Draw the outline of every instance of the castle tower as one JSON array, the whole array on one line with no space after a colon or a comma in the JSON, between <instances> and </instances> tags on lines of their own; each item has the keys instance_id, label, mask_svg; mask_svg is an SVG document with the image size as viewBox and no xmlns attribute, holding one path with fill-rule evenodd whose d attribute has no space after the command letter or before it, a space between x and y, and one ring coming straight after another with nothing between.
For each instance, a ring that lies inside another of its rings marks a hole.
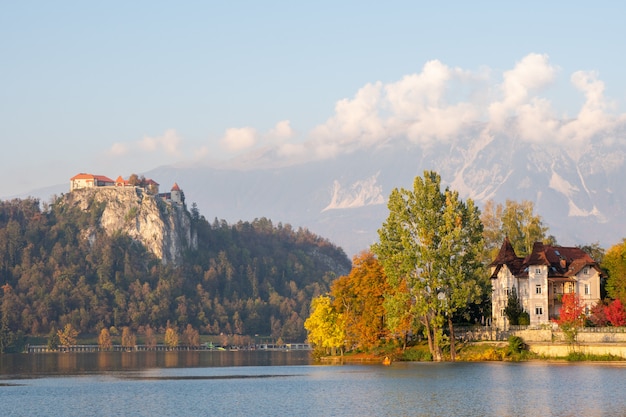
<instances>
[{"instance_id":1,"label":"castle tower","mask_svg":"<svg viewBox=\"0 0 626 417\"><path fill-rule=\"evenodd\" d=\"M184 193L180 188L177 183L174 183L174 184L171 190L171 201L174 203L180 204L184 204Z\"/></svg>"}]
</instances>

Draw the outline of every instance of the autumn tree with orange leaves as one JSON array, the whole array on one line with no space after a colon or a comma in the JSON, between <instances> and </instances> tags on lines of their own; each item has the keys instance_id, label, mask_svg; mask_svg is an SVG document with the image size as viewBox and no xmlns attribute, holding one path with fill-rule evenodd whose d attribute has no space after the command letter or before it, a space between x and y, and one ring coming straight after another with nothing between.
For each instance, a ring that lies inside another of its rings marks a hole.
<instances>
[{"instance_id":1,"label":"autumn tree with orange leaves","mask_svg":"<svg viewBox=\"0 0 626 417\"><path fill-rule=\"evenodd\" d=\"M331 286L331 294L336 312L344 316L346 342L348 346L369 349L377 345L381 338L387 335L384 319L385 315L384 302L384 296L390 289L385 275L382 266L371 252L363 252L353 258L353 267L350 273L337 279Z\"/></svg>"}]
</instances>

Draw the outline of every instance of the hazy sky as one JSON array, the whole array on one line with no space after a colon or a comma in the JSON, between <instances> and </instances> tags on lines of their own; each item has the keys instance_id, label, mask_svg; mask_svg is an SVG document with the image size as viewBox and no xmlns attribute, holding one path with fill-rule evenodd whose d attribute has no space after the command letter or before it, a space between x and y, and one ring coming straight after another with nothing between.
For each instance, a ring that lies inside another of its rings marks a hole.
<instances>
[{"instance_id":1,"label":"hazy sky","mask_svg":"<svg viewBox=\"0 0 626 417\"><path fill-rule=\"evenodd\" d=\"M458 135L464 127L477 121L487 123L493 133L504 128L504 121L515 116L518 137L529 142L551 141L582 152L597 132L617 132L626 123L625 28L626 5L616 1L342 1L295 2L291 1L143 1L1 1L0 7L0 168L2 197L61 183L82 171L114 177L142 172L166 164L218 161L272 146L274 155L284 161L325 158L402 137L425 146Z\"/></svg>"}]
</instances>

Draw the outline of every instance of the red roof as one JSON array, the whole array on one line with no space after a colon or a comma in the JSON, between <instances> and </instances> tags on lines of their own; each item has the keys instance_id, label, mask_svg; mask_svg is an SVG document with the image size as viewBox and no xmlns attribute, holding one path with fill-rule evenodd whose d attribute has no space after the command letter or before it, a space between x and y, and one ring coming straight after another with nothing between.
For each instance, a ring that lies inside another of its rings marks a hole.
<instances>
[{"instance_id":1,"label":"red roof","mask_svg":"<svg viewBox=\"0 0 626 417\"><path fill-rule=\"evenodd\" d=\"M172 187L171 191L181 191L177 183L174 183L173 187Z\"/></svg>"},{"instance_id":2,"label":"red roof","mask_svg":"<svg viewBox=\"0 0 626 417\"><path fill-rule=\"evenodd\" d=\"M84 173L80 173L69 179L72 180L76 180L80 179L89 180L89 179L96 180L104 182L108 182L113 183L115 182L111 179L105 176L101 175L96 175Z\"/></svg>"}]
</instances>

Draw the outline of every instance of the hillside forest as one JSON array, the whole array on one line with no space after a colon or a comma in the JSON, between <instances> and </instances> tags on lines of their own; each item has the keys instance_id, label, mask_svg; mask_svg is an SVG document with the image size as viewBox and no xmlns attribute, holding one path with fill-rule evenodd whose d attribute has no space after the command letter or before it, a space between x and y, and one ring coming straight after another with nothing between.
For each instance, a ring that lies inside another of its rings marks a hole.
<instances>
[{"instance_id":1,"label":"hillside forest","mask_svg":"<svg viewBox=\"0 0 626 417\"><path fill-rule=\"evenodd\" d=\"M300 342L307 338L302 322L308 317L311 299L327 292L332 281L350 270L351 262L340 248L305 229L297 229L263 218L231 225L216 219L210 224L193 205L189 213L192 229L197 236L198 250L188 250L181 265L163 264L139 243L120 233L109 236L97 227L103 206L95 204L85 211L64 204L62 195L46 205L35 199L0 201L0 265L1 335L3 348L16 344L26 335L52 335L69 324L77 333L98 335L103 329L126 329L141 335L147 331L164 333L167 328L194 329L196 333L214 335L260 335L272 340ZM86 238L85 230L96 230L95 238Z\"/></svg>"}]
</instances>

